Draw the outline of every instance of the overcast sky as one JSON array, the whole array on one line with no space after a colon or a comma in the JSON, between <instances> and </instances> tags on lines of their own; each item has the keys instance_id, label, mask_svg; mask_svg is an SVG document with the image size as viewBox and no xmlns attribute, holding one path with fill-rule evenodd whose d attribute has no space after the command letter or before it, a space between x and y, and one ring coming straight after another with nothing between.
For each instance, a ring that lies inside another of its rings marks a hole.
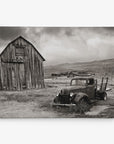
<instances>
[{"instance_id":1,"label":"overcast sky","mask_svg":"<svg viewBox=\"0 0 114 144\"><path fill-rule=\"evenodd\" d=\"M112 26L111 28L107 27L99 27L97 28L93 27L87 28L80 27L82 28L76 27L78 28L72 27L0 27L0 52L3 50L10 41L21 35L22 36L31 42L38 50L46 60L45 64L47 65L51 65L63 63L73 63L78 62L89 61L107 59L114 58L114 29Z\"/></svg>"}]
</instances>

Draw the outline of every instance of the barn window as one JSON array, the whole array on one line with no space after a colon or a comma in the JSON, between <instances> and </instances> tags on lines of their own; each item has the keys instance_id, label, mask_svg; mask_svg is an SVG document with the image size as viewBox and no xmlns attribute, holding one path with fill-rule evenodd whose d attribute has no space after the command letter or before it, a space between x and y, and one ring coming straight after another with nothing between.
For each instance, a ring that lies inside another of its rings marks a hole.
<instances>
[{"instance_id":1,"label":"barn window","mask_svg":"<svg viewBox=\"0 0 114 144\"><path fill-rule=\"evenodd\" d=\"M17 47L16 48L16 56L24 56L25 54L24 47L23 46L19 46Z\"/></svg>"}]
</instances>

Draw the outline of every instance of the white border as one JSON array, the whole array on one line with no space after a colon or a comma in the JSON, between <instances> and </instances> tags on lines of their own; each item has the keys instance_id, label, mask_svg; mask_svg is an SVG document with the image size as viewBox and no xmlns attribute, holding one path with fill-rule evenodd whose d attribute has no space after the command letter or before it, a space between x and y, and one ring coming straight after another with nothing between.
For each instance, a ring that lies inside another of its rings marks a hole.
<instances>
[{"instance_id":1,"label":"white border","mask_svg":"<svg viewBox=\"0 0 114 144\"><path fill-rule=\"evenodd\" d=\"M1 120L0 123L0 139L1 143L6 144L10 144L8 143L15 144L36 144L40 143L47 144L53 144L63 143L67 144L71 143L86 144L95 144L97 143L102 144L100 143L107 144L107 143L112 144L113 142L113 131L114 125L113 120L93 119L32 119L34 120L26 119L11 120L9 119L7 120Z\"/></svg>"},{"instance_id":2,"label":"white border","mask_svg":"<svg viewBox=\"0 0 114 144\"><path fill-rule=\"evenodd\" d=\"M85 0L87 1L81 0L40 0L18 0L20 1L13 0L7 1L9 0L0 1L0 25L3 26L114 26L114 22L113 13L114 15L113 1L109 0ZM113 139L114 119L33 119L35 120L29 119L24 119L12 120L8 119L6 120L2 119L4 120L0 120L0 144L36 144L40 143L47 144L60 144L58 143L67 144L72 143L83 144L91 144L101 143L105 144L109 143L109 144L113 143Z\"/></svg>"}]
</instances>

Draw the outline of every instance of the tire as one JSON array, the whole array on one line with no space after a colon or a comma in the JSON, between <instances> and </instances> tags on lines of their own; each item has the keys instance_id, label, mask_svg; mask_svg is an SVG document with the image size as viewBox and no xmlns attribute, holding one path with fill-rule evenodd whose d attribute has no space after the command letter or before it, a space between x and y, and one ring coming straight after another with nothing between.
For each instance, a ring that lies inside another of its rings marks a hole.
<instances>
[{"instance_id":1,"label":"tire","mask_svg":"<svg viewBox=\"0 0 114 144\"><path fill-rule=\"evenodd\" d=\"M55 97L53 101L55 102L53 103L61 103L59 101L59 97Z\"/></svg>"},{"instance_id":2,"label":"tire","mask_svg":"<svg viewBox=\"0 0 114 144\"><path fill-rule=\"evenodd\" d=\"M90 104L88 98L84 97L81 99L80 100L78 103L79 112L82 113L83 113L89 110L91 105Z\"/></svg>"},{"instance_id":3,"label":"tire","mask_svg":"<svg viewBox=\"0 0 114 144\"><path fill-rule=\"evenodd\" d=\"M107 99L107 93L106 92L102 92L98 91L96 97L96 99L101 100L102 100L106 101Z\"/></svg>"},{"instance_id":4,"label":"tire","mask_svg":"<svg viewBox=\"0 0 114 144\"><path fill-rule=\"evenodd\" d=\"M107 99L107 95L106 91L103 95L103 100L106 101Z\"/></svg>"}]
</instances>

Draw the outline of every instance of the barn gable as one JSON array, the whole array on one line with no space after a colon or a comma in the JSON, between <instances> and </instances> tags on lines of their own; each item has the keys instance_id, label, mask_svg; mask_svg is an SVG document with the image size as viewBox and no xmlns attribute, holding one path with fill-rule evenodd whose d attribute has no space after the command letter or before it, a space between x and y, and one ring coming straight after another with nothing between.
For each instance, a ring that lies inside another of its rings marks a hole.
<instances>
[{"instance_id":1,"label":"barn gable","mask_svg":"<svg viewBox=\"0 0 114 144\"><path fill-rule=\"evenodd\" d=\"M31 45L32 49L33 47L35 51L36 51L43 61L45 61L44 57L41 55L31 42L30 42L21 36L18 37L9 43L6 47L1 53L0 56L2 56L7 49L7 48L12 47L13 47L13 45L15 46L18 45L16 46L21 45L24 46L22 45L26 46L27 44ZM15 47L14 46L14 48L15 48Z\"/></svg>"},{"instance_id":2,"label":"barn gable","mask_svg":"<svg viewBox=\"0 0 114 144\"><path fill-rule=\"evenodd\" d=\"M0 56L0 89L13 90L19 90L33 88L43 88L44 86L44 78L43 61L45 61L45 60L41 54L38 51L31 43L22 37L20 36L8 44L6 48L3 51Z\"/></svg>"}]
</instances>

